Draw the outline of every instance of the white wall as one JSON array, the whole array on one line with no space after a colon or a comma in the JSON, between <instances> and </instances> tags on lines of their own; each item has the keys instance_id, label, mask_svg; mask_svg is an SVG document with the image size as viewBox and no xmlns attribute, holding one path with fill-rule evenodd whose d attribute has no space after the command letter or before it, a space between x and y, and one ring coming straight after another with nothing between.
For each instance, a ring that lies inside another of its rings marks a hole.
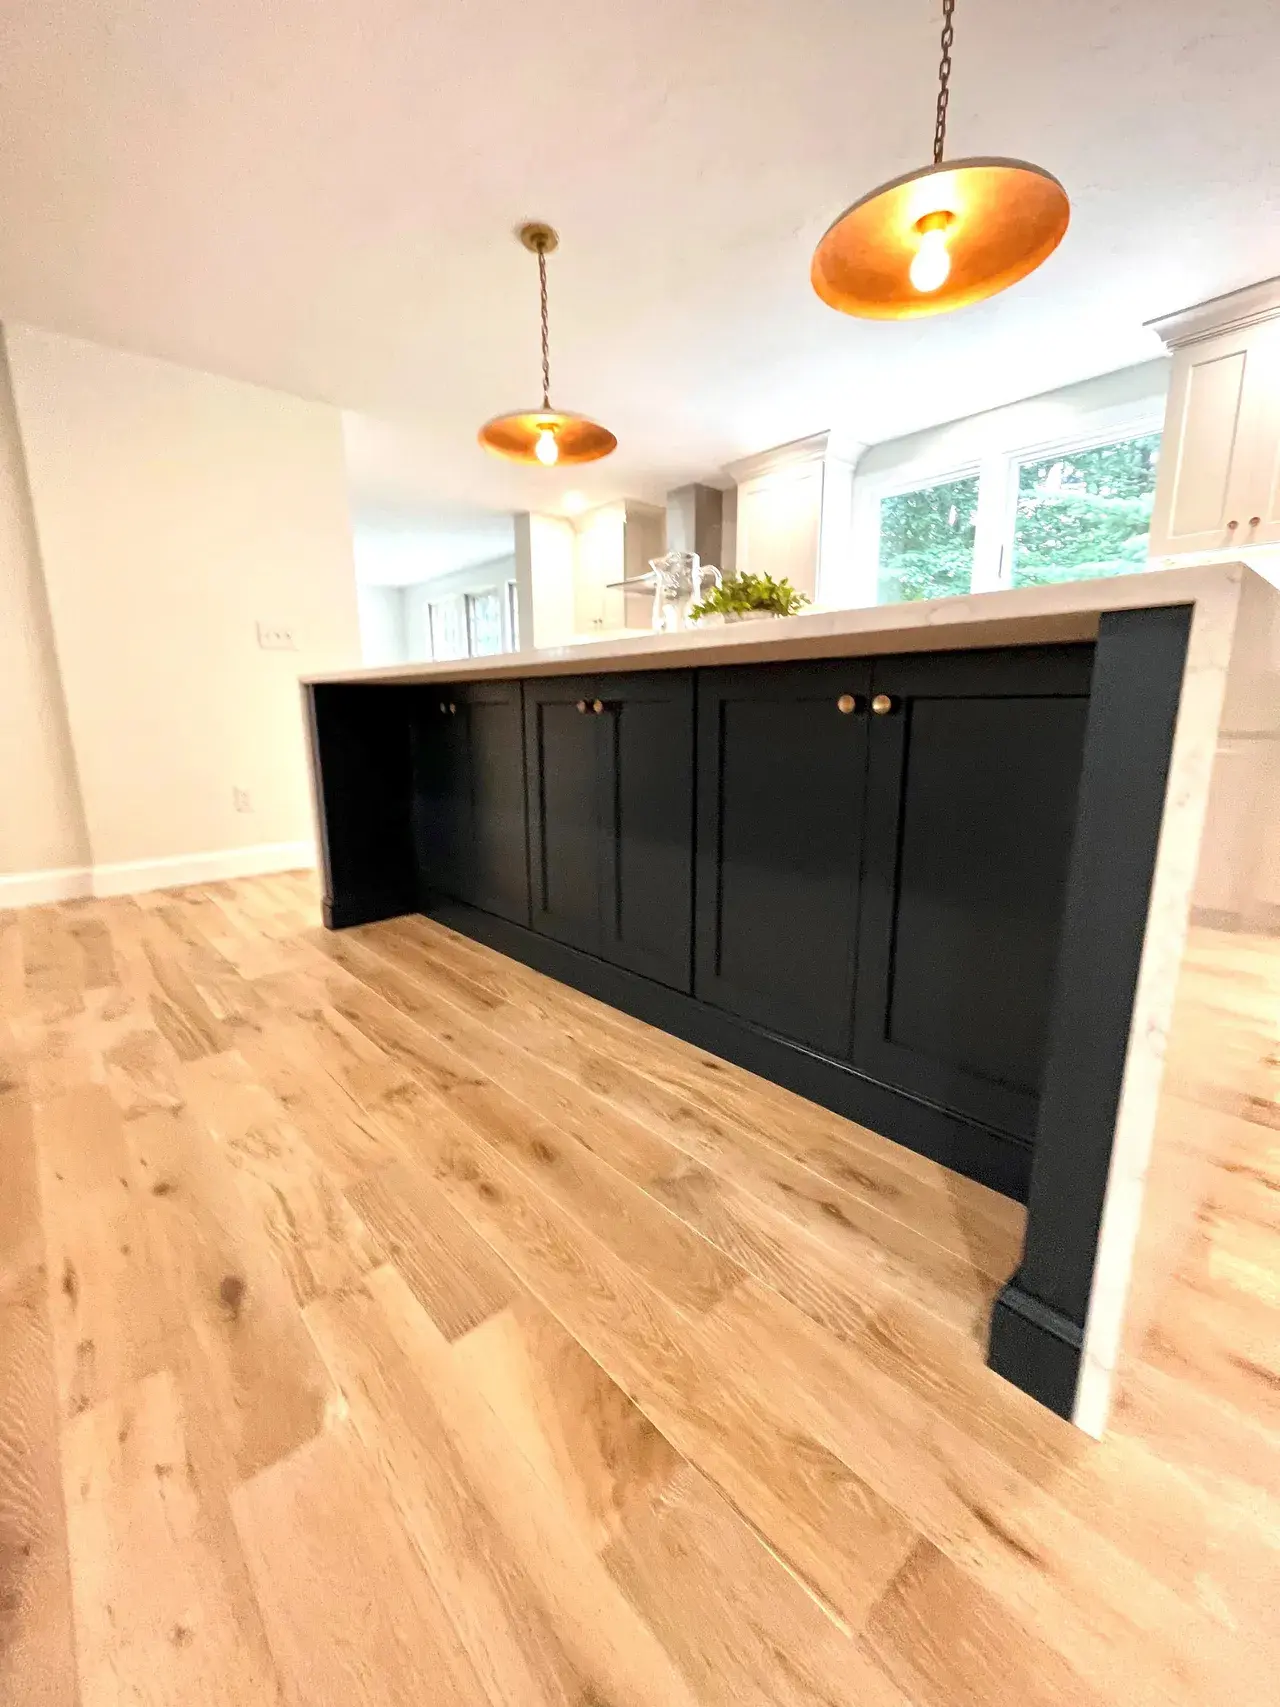
<instances>
[{"instance_id":1,"label":"white wall","mask_svg":"<svg viewBox=\"0 0 1280 1707\"><path fill-rule=\"evenodd\" d=\"M13 402L4 341L0 336L0 875L84 867L88 859L88 842L38 548L25 466ZM16 885L0 886L0 906L19 898Z\"/></svg>"},{"instance_id":2,"label":"white wall","mask_svg":"<svg viewBox=\"0 0 1280 1707\"><path fill-rule=\"evenodd\" d=\"M357 600L362 662L366 667L380 667L404 663L409 657L406 638L404 590L397 586L373 585L357 580Z\"/></svg>"},{"instance_id":3,"label":"white wall","mask_svg":"<svg viewBox=\"0 0 1280 1707\"><path fill-rule=\"evenodd\" d=\"M262 389L16 325L8 330L12 378L92 858L96 865L171 859L214 851L311 842L312 826L297 677L300 673L353 666L360 658L340 412ZM261 620L293 629L296 651L261 651L254 626ZM231 796L234 788L247 789L253 810L237 813Z\"/></svg>"},{"instance_id":4,"label":"white wall","mask_svg":"<svg viewBox=\"0 0 1280 1707\"><path fill-rule=\"evenodd\" d=\"M559 516L531 513L527 518L527 548L529 563L530 609L529 638L522 638L522 644L540 648L572 644L575 634L575 531L571 522ZM521 550L521 534L517 532L517 557Z\"/></svg>"}]
</instances>

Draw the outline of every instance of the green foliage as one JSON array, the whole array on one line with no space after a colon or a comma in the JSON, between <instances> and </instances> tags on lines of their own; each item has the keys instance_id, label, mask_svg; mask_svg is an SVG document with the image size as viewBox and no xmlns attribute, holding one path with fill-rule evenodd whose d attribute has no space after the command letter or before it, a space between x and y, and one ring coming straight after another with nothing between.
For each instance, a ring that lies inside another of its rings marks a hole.
<instances>
[{"instance_id":1,"label":"green foliage","mask_svg":"<svg viewBox=\"0 0 1280 1707\"><path fill-rule=\"evenodd\" d=\"M1136 570L1146 561L1160 434L1153 434L1025 465L1020 468L1012 584L1019 586L1091 578Z\"/></svg>"},{"instance_id":2,"label":"green foliage","mask_svg":"<svg viewBox=\"0 0 1280 1707\"><path fill-rule=\"evenodd\" d=\"M711 591L701 602L690 609L689 618L696 621L711 615L735 616L750 611L766 611L781 616L794 615L810 602L807 596L795 589L786 578L779 581L768 575L755 575L745 572L734 576L726 576L722 584Z\"/></svg>"},{"instance_id":3,"label":"green foliage","mask_svg":"<svg viewBox=\"0 0 1280 1707\"><path fill-rule=\"evenodd\" d=\"M883 603L936 598L968 592L971 578L979 479L974 476L884 498L880 507L880 563L877 598Z\"/></svg>"},{"instance_id":4,"label":"green foliage","mask_svg":"<svg viewBox=\"0 0 1280 1707\"><path fill-rule=\"evenodd\" d=\"M1078 580L1137 571L1146 560L1160 437L1157 433L1022 464L1019 472L1011 584L1021 586ZM881 536L878 595L881 602L936 598L970 591L978 485L976 475L885 498L880 507Z\"/></svg>"}]
</instances>

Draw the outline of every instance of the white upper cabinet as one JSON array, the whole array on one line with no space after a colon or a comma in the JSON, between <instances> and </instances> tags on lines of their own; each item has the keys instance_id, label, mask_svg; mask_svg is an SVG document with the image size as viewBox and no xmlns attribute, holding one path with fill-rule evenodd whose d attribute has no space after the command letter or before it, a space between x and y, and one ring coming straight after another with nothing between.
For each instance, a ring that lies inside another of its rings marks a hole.
<instances>
[{"instance_id":1,"label":"white upper cabinet","mask_svg":"<svg viewBox=\"0 0 1280 1707\"><path fill-rule=\"evenodd\" d=\"M846 571L851 547L853 465L864 446L834 446L826 433L729 465L737 487L736 544L736 571L788 580L798 590L814 600L830 590L823 585Z\"/></svg>"},{"instance_id":2,"label":"white upper cabinet","mask_svg":"<svg viewBox=\"0 0 1280 1707\"><path fill-rule=\"evenodd\" d=\"M650 594L619 589L616 583L645 574L649 559L662 553L665 524L663 511L627 500L600 507L581 516L575 524L574 579L574 631L579 639L632 627L649 627L652 602Z\"/></svg>"},{"instance_id":3,"label":"white upper cabinet","mask_svg":"<svg viewBox=\"0 0 1280 1707\"><path fill-rule=\"evenodd\" d=\"M1255 393L1257 416L1254 426L1255 456L1250 478L1250 491L1258 500L1256 511L1251 505L1247 520L1249 528L1248 543L1267 544L1280 542L1280 320L1267 327L1265 338L1259 340ZM1256 513L1258 522L1251 520Z\"/></svg>"},{"instance_id":4,"label":"white upper cabinet","mask_svg":"<svg viewBox=\"0 0 1280 1707\"><path fill-rule=\"evenodd\" d=\"M1280 281L1269 281L1153 323L1173 352L1174 358L1151 531L1151 556L1253 547L1280 542Z\"/></svg>"},{"instance_id":5,"label":"white upper cabinet","mask_svg":"<svg viewBox=\"0 0 1280 1707\"><path fill-rule=\"evenodd\" d=\"M816 590L823 491L823 467L817 461L747 480L738 487L737 530L737 571L770 575L777 580L788 579L800 591L812 598Z\"/></svg>"}]
</instances>

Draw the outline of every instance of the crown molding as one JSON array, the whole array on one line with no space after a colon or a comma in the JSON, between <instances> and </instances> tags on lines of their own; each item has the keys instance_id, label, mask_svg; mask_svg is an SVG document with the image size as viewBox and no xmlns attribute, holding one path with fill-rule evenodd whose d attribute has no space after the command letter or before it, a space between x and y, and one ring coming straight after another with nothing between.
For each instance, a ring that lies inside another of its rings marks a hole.
<instances>
[{"instance_id":1,"label":"crown molding","mask_svg":"<svg viewBox=\"0 0 1280 1707\"><path fill-rule=\"evenodd\" d=\"M737 486L758 477L811 462L842 463L852 467L867 448L867 442L853 439L833 429L781 445L725 465L725 469Z\"/></svg>"},{"instance_id":2,"label":"crown molding","mask_svg":"<svg viewBox=\"0 0 1280 1707\"><path fill-rule=\"evenodd\" d=\"M1280 278L1271 278L1158 318L1145 322L1146 327L1156 331L1168 348L1175 348L1224 332L1240 330L1280 317Z\"/></svg>"}]
</instances>

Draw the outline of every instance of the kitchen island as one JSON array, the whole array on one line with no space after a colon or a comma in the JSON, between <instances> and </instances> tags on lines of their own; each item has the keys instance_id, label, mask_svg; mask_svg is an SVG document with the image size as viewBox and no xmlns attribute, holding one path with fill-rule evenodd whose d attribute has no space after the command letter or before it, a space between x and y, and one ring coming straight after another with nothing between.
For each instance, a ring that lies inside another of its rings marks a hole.
<instances>
[{"instance_id":1,"label":"kitchen island","mask_svg":"<svg viewBox=\"0 0 1280 1707\"><path fill-rule=\"evenodd\" d=\"M328 923L336 928L418 911L1028 1204L1024 1257L995 1304L988 1359L999 1372L1094 1434L1104 1426L1114 1369L1156 1272L1189 1233L1195 1200L1175 1095L1163 1083L1166 1045L1194 1055L1194 1015L1170 1036L1192 906L1221 924L1264 929L1280 916L1280 885L1267 865L1280 727L1280 593L1234 564L900 606L836 612L547 651L316 678L305 683Z\"/></svg>"}]
</instances>

